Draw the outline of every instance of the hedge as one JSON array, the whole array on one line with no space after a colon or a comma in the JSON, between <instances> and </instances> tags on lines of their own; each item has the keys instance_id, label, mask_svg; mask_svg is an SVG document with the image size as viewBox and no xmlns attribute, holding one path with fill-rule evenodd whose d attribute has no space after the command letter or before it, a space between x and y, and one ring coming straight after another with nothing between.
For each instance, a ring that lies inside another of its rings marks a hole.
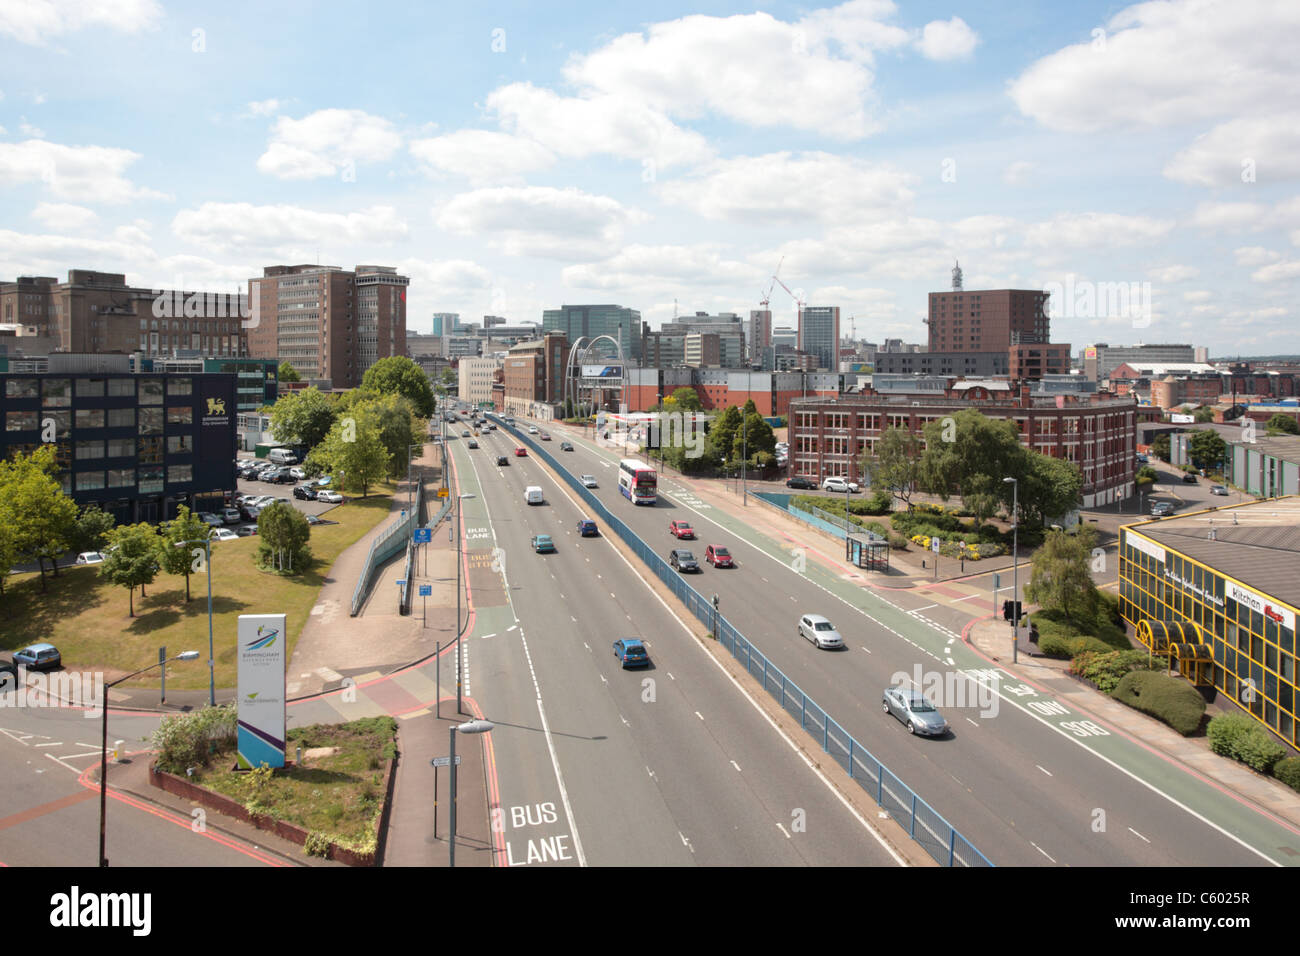
<instances>
[{"instance_id":1,"label":"hedge","mask_svg":"<svg viewBox=\"0 0 1300 956\"><path fill-rule=\"evenodd\" d=\"M1086 652L1109 652L1113 650L1110 645L1098 638L1090 635L1071 635L1060 633L1044 633L1040 631L1039 646L1040 651L1048 656L1064 658L1073 658ZM1031 617L1031 621L1037 621L1037 617Z\"/></svg>"},{"instance_id":2,"label":"hedge","mask_svg":"<svg viewBox=\"0 0 1300 956\"><path fill-rule=\"evenodd\" d=\"M1245 714L1236 713L1220 715L1211 720L1207 730L1211 748L1215 753L1236 759L1267 775L1286 754L1286 749L1273 736L1251 717Z\"/></svg>"},{"instance_id":3,"label":"hedge","mask_svg":"<svg viewBox=\"0 0 1300 956\"><path fill-rule=\"evenodd\" d=\"M1149 670L1164 666L1162 661L1154 662L1145 650L1135 649L1123 651L1086 651L1077 655L1072 659L1068 672L1091 682L1103 693L1111 694L1124 676L1133 670Z\"/></svg>"},{"instance_id":4,"label":"hedge","mask_svg":"<svg viewBox=\"0 0 1300 956\"><path fill-rule=\"evenodd\" d=\"M1125 704L1162 721L1184 736L1189 736L1199 729L1206 705L1204 700L1191 684L1184 679L1153 671L1131 671L1120 680L1111 696Z\"/></svg>"},{"instance_id":5,"label":"hedge","mask_svg":"<svg viewBox=\"0 0 1300 956\"><path fill-rule=\"evenodd\" d=\"M1300 758L1288 757L1277 762L1273 769L1274 776L1280 781L1296 791L1300 791Z\"/></svg>"}]
</instances>

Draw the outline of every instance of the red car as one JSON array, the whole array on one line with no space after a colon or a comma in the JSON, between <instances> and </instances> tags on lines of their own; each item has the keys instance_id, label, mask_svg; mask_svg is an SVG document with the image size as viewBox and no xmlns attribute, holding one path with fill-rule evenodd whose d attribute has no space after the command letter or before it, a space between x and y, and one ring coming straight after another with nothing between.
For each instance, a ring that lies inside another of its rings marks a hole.
<instances>
[{"instance_id":1,"label":"red car","mask_svg":"<svg viewBox=\"0 0 1300 956\"><path fill-rule=\"evenodd\" d=\"M680 539L694 539L695 535L690 525L684 521L675 520L670 521L669 528L671 534Z\"/></svg>"},{"instance_id":2,"label":"red car","mask_svg":"<svg viewBox=\"0 0 1300 956\"><path fill-rule=\"evenodd\" d=\"M516 457L527 457L527 451L525 447L519 446L521 447L516 447L515 452L514 451Z\"/></svg>"},{"instance_id":3,"label":"red car","mask_svg":"<svg viewBox=\"0 0 1300 956\"><path fill-rule=\"evenodd\" d=\"M710 545L706 547L705 558L706 562L712 564L717 568L734 568L733 560L727 548L723 546Z\"/></svg>"}]
</instances>

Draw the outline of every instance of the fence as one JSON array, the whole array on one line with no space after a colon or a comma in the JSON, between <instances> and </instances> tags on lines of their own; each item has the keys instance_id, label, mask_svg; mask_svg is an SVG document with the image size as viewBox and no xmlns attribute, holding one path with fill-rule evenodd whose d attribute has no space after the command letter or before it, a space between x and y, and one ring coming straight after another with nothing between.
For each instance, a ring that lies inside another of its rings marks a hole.
<instances>
[{"instance_id":1,"label":"fence","mask_svg":"<svg viewBox=\"0 0 1300 956\"><path fill-rule=\"evenodd\" d=\"M716 608L620 519L614 515L539 443L517 429L500 423L522 443L529 445L531 453L545 461L590 507L592 513L602 519L673 592L688 609L780 704L791 716L798 719L802 728L820 741L822 748L883 808L908 831L910 836L938 862L946 866L986 867L994 865L940 815L874 757L747 640Z\"/></svg>"},{"instance_id":2,"label":"fence","mask_svg":"<svg viewBox=\"0 0 1300 956\"><path fill-rule=\"evenodd\" d=\"M381 566L404 548L412 538L412 529L416 527L423 502L423 483L418 484L414 506L380 533L373 541L358 578L349 614L356 617L369 592L376 572ZM408 572L401 597L402 606L408 606L410 577Z\"/></svg>"}]
</instances>

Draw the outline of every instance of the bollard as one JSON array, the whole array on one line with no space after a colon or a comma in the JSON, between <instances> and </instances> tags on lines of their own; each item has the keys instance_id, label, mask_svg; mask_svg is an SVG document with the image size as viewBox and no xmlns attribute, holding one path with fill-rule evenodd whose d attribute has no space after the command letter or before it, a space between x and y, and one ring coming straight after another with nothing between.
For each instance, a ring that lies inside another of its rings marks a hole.
<instances>
[{"instance_id":1,"label":"bollard","mask_svg":"<svg viewBox=\"0 0 1300 956\"><path fill-rule=\"evenodd\" d=\"M296 764L301 767L302 764L302 747L300 743L296 748Z\"/></svg>"},{"instance_id":2,"label":"bollard","mask_svg":"<svg viewBox=\"0 0 1300 956\"><path fill-rule=\"evenodd\" d=\"M121 754L121 749L125 741L120 739L114 741L114 747L112 752L113 762L120 762Z\"/></svg>"}]
</instances>

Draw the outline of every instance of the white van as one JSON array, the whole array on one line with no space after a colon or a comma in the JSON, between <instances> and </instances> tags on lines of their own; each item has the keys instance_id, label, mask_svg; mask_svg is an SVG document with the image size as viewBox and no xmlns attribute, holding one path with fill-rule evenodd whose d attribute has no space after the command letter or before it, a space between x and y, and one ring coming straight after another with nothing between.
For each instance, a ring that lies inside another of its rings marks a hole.
<instances>
[{"instance_id":1,"label":"white van","mask_svg":"<svg viewBox=\"0 0 1300 956\"><path fill-rule=\"evenodd\" d=\"M532 505L545 503L543 492L539 486L528 486L525 490L525 500L527 504Z\"/></svg>"},{"instance_id":2,"label":"white van","mask_svg":"<svg viewBox=\"0 0 1300 956\"><path fill-rule=\"evenodd\" d=\"M298 459L295 453L291 449L285 448L275 448L270 450L268 456L268 460L272 463L279 465L294 465L298 464Z\"/></svg>"}]
</instances>

